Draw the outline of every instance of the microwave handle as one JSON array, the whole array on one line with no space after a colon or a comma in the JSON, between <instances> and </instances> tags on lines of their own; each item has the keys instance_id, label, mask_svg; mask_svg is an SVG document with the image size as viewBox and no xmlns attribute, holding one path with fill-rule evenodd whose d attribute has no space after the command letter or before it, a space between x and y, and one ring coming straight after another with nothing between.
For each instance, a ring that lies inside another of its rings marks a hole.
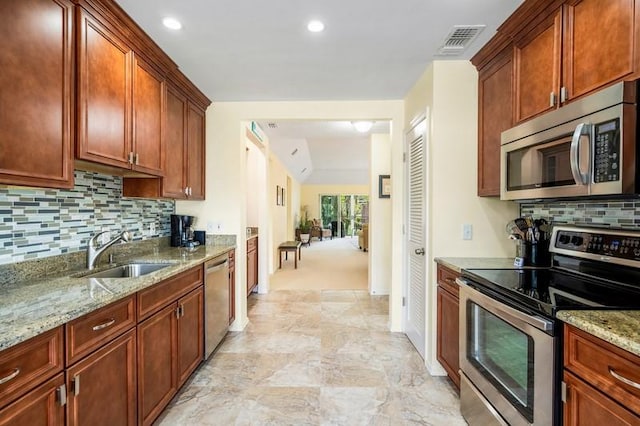
<instances>
[{"instance_id":1,"label":"microwave handle","mask_svg":"<svg viewBox=\"0 0 640 426\"><path fill-rule=\"evenodd\" d=\"M588 182L588 171L583 173L580 169L580 157L579 159L580 142L581 136L590 134L590 126L586 123L579 123L573 134L570 147L570 162L572 174L574 179L578 185L586 185Z\"/></svg>"}]
</instances>

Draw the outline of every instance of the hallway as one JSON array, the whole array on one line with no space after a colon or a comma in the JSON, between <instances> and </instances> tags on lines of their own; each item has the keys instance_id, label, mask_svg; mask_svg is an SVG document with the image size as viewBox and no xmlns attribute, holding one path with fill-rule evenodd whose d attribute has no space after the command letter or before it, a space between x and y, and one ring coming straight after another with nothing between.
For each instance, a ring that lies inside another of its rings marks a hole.
<instances>
[{"instance_id":1,"label":"hallway","mask_svg":"<svg viewBox=\"0 0 640 426\"><path fill-rule=\"evenodd\" d=\"M365 290L276 290L267 295L252 295L249 299L248 313L250 322L245 331L230 333L210 360L204 363L170 405L157 423L163 425L440 425L466 425L459 412L459 399L446 378L429 376L421 359L404 334L387 332L388 298L384 296L369 296ZM324 271L327 278L331 271Z\"/></svg>"}]
</instances>

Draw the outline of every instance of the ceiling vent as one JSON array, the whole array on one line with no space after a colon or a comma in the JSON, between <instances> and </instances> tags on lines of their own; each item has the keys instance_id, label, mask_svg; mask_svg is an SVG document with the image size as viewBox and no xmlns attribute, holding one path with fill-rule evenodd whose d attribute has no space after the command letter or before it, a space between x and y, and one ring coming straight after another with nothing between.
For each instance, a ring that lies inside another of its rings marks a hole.
<instances>
[{"instance_id":1,"label":"ceiling vent","mask_svg":"<svg viewBox=\"0 0 640 426\"><path fill-rule=\"evenodd\" d=\"M453 56L461 54L475 39L486 26L484 25L456 25L451 29L444 42L438 50L437 55L448 56Z\"/></svg>"},{"instance_id":2,"label":"ceiling vent","mask_svg":"<svg viewBox=\"0 0 640 426\"><path fill-rule=\"evenodd\" d=\"M267 124L269 128L274 129L278 127L277 124L273 122L270 122Z\"/></svg>"}]
</instances>

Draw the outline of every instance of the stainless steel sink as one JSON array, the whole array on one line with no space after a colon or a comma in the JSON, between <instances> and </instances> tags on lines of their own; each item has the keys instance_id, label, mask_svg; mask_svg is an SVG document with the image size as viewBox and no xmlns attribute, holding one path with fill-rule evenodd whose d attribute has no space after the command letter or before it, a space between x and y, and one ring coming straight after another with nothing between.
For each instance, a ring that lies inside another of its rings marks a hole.
<instances>
[{"instance_id":1,"label":"stainless steel sink","mask_svg":"<svg viewBox=\"0 0 640 426\"><path fill-rule=\"evenodd\" d=\"M105 270L81 276L84 278L126 278L142 276L173 265L170 263L130 263Z\"/></svg>"}]
</instances>

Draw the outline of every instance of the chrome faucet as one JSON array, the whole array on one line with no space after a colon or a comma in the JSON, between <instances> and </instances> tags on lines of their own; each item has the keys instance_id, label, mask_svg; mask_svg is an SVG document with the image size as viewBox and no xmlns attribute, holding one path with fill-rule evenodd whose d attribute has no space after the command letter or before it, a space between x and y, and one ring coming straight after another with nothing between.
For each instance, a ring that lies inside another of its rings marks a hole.
<instances>
[{"instance_id":1,"label":"chrome faucet","mask_svg":"<svg viewBox=\"0 0 640 426\"><path fill-rule=\"evenodd\" d=\"M121 241L127 242L131 241L132 237L131 233L127 230L123 230L114 238L108 242L102 245L98 245L98 238L103 234L110 231L104 231L99 233L95 235L89 240L87 252L87 268L90 270L94 269L98 259L104 251L117 242L123 240Z\"/></svg>"}]
</instances>

